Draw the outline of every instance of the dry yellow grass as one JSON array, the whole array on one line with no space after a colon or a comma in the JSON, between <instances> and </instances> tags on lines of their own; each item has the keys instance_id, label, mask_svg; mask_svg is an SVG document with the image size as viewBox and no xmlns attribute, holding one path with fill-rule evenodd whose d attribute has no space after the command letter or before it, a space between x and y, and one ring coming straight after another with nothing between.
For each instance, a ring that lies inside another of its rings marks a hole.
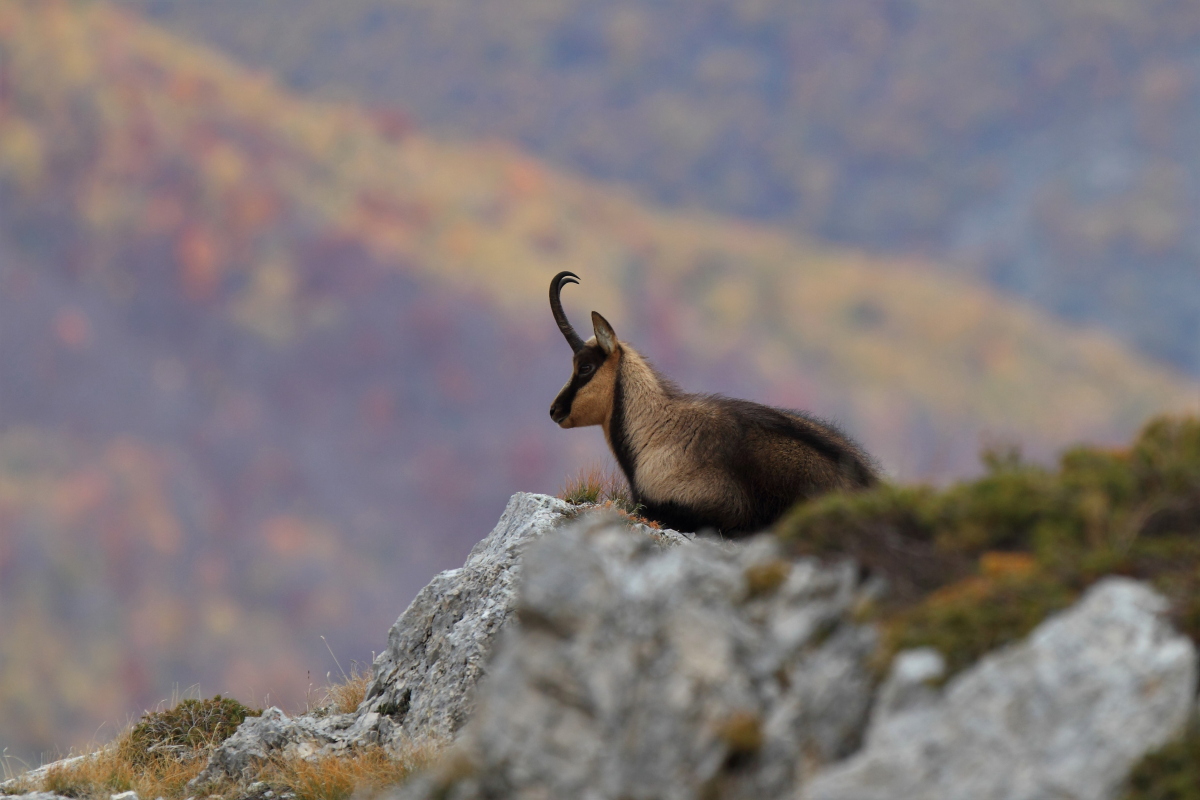
<instances>
[{"instance_id":1,"label":"dry yellow grass","mask_svg":"<svg viewBox=\"0 0 1200 800\"><path fill-rule=\"evenodd\" d=\"M232 701L216 698L210 701L186 700L169 709L147 714L138 725L129 727L113 742L86 755L51 768L41 776L21 780L8 791L44 791L85 800L107 798L113 793L134 790L142 797L176 800L196 793L186 785L202 771L212 748L233 731L213 722L214 713L244 708ZM365 798L403 782L415 770L429 765L442 749L437 744L424 744L394 755L379 746L308 759L278 757L263 765L247 782L264 781L279 793L292 792L298 800L345 800L353 795ZM353 711L364 696L370 677L355 666L344 683L329 688L330 703L338 710ZM235 781L228 780L205 786L204 792L211 796L237 796L245 787ZM188 725L195 718L201 718L198 724Z\"/></svg>"},{"instance_id":2,"label":"dry yellow grass","mask_svg":"<svg viewBox=\"0 0 1200 800\"><path fill-rule=\"evenodd\" d=\"M331 685L326 691L326 699L336 712L345 714L354 712L365 698L368 689L372 679L370 671L360 668L358 664L353 663L349 675L343 675L345 679L343 683Z\"/></svg>"},{"instance_id":3,"label":"dry yellow grass","mask_svg":"<svg viewBox=\"0 0 1200 800\"><path fill-rule=\"evenodd\" d=\"M345 800L353 795L368 796L404 782L415 770L429 766L440 750L437 746L426 745L396 756L378 747L310 759L278 759L266 764L252 780L266 782L276 790L293 792L298 800ZM175 755L140 764L123 742L63 767L51 769L40 782L32 782L21 790L45 791L76 798L106 798L113 793L134 790L141 797L180 798L191 795L186 784L201 771L207 761L207 750L197 750L186 756ZM226 795L237 791L236 783L230 782L206 787L206 794Z\"/></svg>"},{"instance_id":4,"label":"dry yellow grass","mask_svg":"<svg viewBox=\"0 0 1200 800\"><path fill-rule=\"evenodd\" d=\"M272 763L261 772L258 779L295 793L297 800L344 800L352 796L371 796L389 787L403 783L413 772L429 765L441 749L434 746L416 747L404 754L397 756L377 747L354 751L344 755L319 757L310 760L294 759Z\"/></svg>"},{"instance_id":5,"label":"dry yellow grass","mask_svg":"<svg viewBox=\"0 0 1200 800\"><path fill-rule=\"evenodd\" d=\"M189 755L175 754L170 757L157 758L141 765L128 745L128 730L117 743L64 766L51 768L33 789L75 798L107 797L111 794L132 790L142 797L176 798L185 796L186 783L197 775L204 766L206 753L198 750Z\"/></svg>"}]
</instances>

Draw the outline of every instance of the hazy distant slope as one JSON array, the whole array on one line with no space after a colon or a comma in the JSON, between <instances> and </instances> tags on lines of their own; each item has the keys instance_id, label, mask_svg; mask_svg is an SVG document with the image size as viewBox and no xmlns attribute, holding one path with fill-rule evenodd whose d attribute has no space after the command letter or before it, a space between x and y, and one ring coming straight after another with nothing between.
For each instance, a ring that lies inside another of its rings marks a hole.
<instances>
[{"instance_id":1,"label":"hazy distant slope","mask_svg":"<svg viewBox=\"0 0 1200 800\"><path fill-rule=\"evenodd\" d=\"M400 609L436 570L458 564L516 487L554 491L578 459L579 446L548 447L527 429L549 425L527 387L560 383L548 337L506 317L478 294L469 297L375 258L340 224L338 119L350 114L280 98L270 84L104 6L41 1L0 4L0 388L0 749L20 757L86 744L100 728L192 686L294 707L335 668L321 635L344 663L367 660Z\"/></svg>"},{"instance_id":2,"label":"hazy distant slope","mask_svg":"<svg viewBox=\"0 0 1200 800\"><path fill-rule=\"evenodd\" d=\"M1200 375L1200 230L1191 222L1200 217L1200 6L1180 0L1089 2L1074 0L842 0L834 2L779 0L514 0L500 4L473 0L284 0L128 1L163 20L218 44L251 63L275 70L294 86L410 108L423 123L520 142L563 165L637 186L648 198L780 221L823 237L900 252L932 252L1069 318L1100 324L1143 349Z\"/></svg>"},{"instance_id":3,"label":"hazy distant slope","mask_svg":"<svg viewBox=\"0 0 1200 800\"><path fill-rule=\"evenodd\" d=\"M603 449L597 431L558 431L546 412L568 369L568 353L546 309L546 285L557 269L575 269L585 281L565 298L580 326L588 308L602 309L622 334L691 388L725 391L835 415L892 469L909 476L947 477L971 468L980 435L1010 436L1042 454L1078 438L1122 438L1151 412L1193 401L1197 387L1168 370L1146 364L1104 336L1072 330L965 281L948 279L919 263L892 263L813 245L720 218L655 212L627 196L553 171L507 146L447 142L407 128L399 118L300 99L253 73L104 4L17 0L0 5L0 383L0 746L27 755L44 746L80 744L120 707L134 713L168 695L175 683L294 704L332 665L318 636L326 635L339 657L366 659L402 605L436 569L458 564L513 490L550 490Z\"/></svg>"},{"instance_id":4,"label":"hazy distant slope","mask_svg":"<svg viewBox=\"0 0 1200 800\"><path fill-rule=\"evenodd\" d=\"M407 273L493 299L518 324L551 329L544 300L546 278L560 267L576 269L586 282L570 300L604 309L622 331L645 332L649 354L705 371L727 359L766 392L788 393L842 417L895 463L913 465L920 457L891 443L925 414L958 433L979 428L1028 436L1047 443L1107 435L1135 424L1154 408L1187 400L1193 386L1128 356L1104 337L1073 332L972 285L911 264L895 264L803 244L767 231L710 218L653 212L621 194L555 173L501 145L451 144L406 131L389 138L380 122L349 107L314 104L287 96L273 85L101 6L85 6L90 28L77 39L35 28L9 45L14 75L30 75L32 90L12 105L9 130L36 132L64 152L45 154L45 163L86 155L70 178L78 236L129 246L167 242L170 262L146 262L143 275L126 275L134 296L160 284L186 308L217 304L231 324L280 342L322 326L332 312L318 300L336 298L337 259L315 259L306 247L314 237L334 248L341 241ZM93 107L91 147L82 150L54 127ZM107 274L130 270L130 262L88 247L82 266ZM56 44L73 52L60 70L41 62ZM17 17L34 27L55 14L75 22L80 16L61 10ZM886 395L888 410L875 420L865 397ZM88 49L99 34L107 26L107 43Z\"/></svg>"}]
</instances>

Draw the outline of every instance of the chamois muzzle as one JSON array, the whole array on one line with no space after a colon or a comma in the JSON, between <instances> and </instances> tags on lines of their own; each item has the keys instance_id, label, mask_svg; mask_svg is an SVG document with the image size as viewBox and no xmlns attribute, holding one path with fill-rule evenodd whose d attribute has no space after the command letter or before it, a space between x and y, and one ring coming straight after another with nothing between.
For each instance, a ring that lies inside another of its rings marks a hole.
<instances>
[{"instance_id":1,"label":"chamois muzzle","mask_svg":"<svg viewBox=\"0 0 1200 800\"><path fill-rule=\"evenodd\" d=\"M563 271L554 276L551 283L549 293L550 304L555 321L574 352L578 352L584 347L584 341L575 331L567 319L560 300L560 293L563 285L569 283L579 284L578 276L569 271Z\"/></svg>"}]
</instances>

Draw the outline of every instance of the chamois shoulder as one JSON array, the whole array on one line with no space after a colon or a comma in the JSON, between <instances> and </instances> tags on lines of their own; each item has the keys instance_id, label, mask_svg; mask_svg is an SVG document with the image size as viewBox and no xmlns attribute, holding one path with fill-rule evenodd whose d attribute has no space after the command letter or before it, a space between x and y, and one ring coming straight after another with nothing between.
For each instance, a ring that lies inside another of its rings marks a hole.
<instances>
[{"instance_id":1,"label":"chamois shoulder","mask_svg":"<svg viewBox=\"0 0 1200 800\"><path fill-rule=\"evenodd\" d=\"M843 465L858 484L868 486L878 483L878 467L862 447L836 424L807 412L764 405L750 401L718 395L704 395L705 401L720 410L744 430L757 429L771 435L790 439L814 451L833 462Z\"/></svg>"}]
</instances>

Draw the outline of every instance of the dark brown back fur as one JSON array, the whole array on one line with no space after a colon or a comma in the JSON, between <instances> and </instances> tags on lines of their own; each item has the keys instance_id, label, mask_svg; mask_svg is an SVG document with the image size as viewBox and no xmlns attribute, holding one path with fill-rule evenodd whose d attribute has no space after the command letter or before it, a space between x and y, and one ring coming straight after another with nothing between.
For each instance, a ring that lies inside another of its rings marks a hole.
<instances>
[{"instance_id":1,"label":"dark brown back fur","mask_svg":"<svg viewBox=\"0 0 1200 800\"><path fill-rule=\"evenodd\" d=\"M861 489L879 482L871 459L854 441L832 425L804 414L737 399L683 393L651 371L671 410L700 421L678 437L680 457L712 466L708 474L695 474L691 485L653 486L643 468L638 438L630 435L630 423L641 412L637 404L629 404L627 382L637 371L639 356L625 359L617 378L609 436L610 445L645 516L674 529L694 531L710 527L731 538L767 528L795 503L829 491ZM626 355L632 350L622 342ZM633 380L647 380L644 373Z\"/></svg>"}]
</instances>

